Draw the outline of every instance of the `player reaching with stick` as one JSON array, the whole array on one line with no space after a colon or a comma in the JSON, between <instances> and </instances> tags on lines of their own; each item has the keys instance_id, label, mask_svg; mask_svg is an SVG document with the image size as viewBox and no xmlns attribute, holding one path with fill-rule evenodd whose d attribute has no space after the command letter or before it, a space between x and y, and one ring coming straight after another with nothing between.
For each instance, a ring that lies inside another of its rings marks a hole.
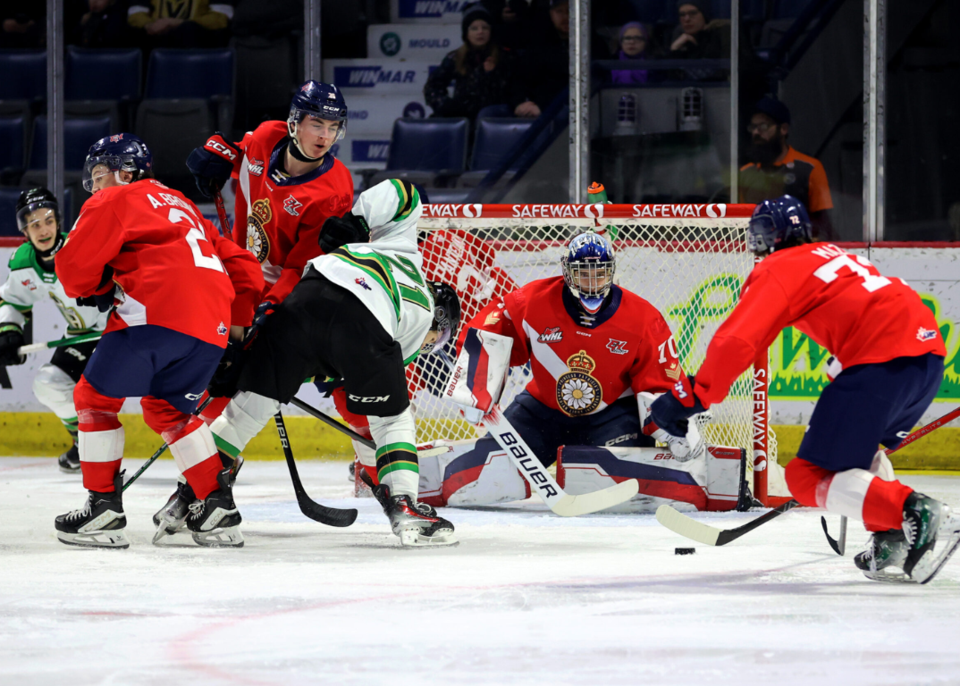
<instances>
[{"instance_id":1,"label":"player reaching with stick","mask_svg":"<svg viewBox=\"0 0 960 686\"><path fill-rule=\"evenodd\" d=\"M366 416L377 448L375 457L380 483L374 492L404 546L439 546L456 544L453 525L417 499L419 472L414 425L404 369L420 354L435 352L455 335L459 319L459 300L450 286L427 282L422 273L422 256L417 247L417 222L423 211L417 191L407 181L387 180L362 193L351 212L328 220L322 230L328 253L310 261L302 279L254 338L238 381L239 391L211 426L219 449L236 457L309 377L342 381L349 411Z\"/></svg>"},{"instance_id":2,"label":"player reaching with stick","mask_svg":"<svg viewBox=\"0 0 960 686\"><path fill-rule=\"evenodd\" d=\"M103 331L108 317L91 302L83 304L67 296L55 270L54 262L57 251L62 247L67 235L62 229L58 202L53 194L45 188L39 187L22 192L17 202L16 213L18 227L28 240L15 251L9 262L10 273L0 288L0 365L20 365L27 360L16 351L24 344L23 327L36 304L49 297L57 306L67 323L66 338L72 338L95 331ZM68 473L80 473L80 461L77 443L77 413L73 398L74 390L98 341L85 341L56 348L50 362L41 366L33 382L33 391L38 400L56 414L72 438L72 446L58 458L59 470Z\"/></svg>"},{"instance_id":3,"label":"player reaching with stick","mask_svg":"<svg viewBox=\"0 0 960 686\"><path fill-rule=\"evenodd\" d=\"M715 334L699 372L652 404L653 421L677 436L688 418L723 400L734 380L750 366L758 351L766 350L784 327L793 326L833 353L842 370L821 394L796 457L786 468L786 480L793 497L802 504L862 520L873 534L866 550L855 557L855 564L871 579L903 578L891 570L898 567L912 580L923 584L935 574L960 543L960 521L946 505L895 480L891 463L878 445L895 448L919 420L935 396L942 380L946 350L933 314L903 279L883 277L867 259L826 243L811 244L811 224L804 205L790 195L758 204L749 223L748 246L756 254L764 257L744 283L738 305Z\"/></svg>"},{"instance_id":4,"label":"player reaching with stick","mask_svg":"<svg viewBox=\"0 0 960 686\"><path fill-rule=\"evenodd\" d=\"M84 168L84 188L93 193L56 258L56 271L68 297L90 297L112 309L105 333L74 392L79 422L79 453L84 485L90 492L86 506L55 518L58 537L63 543L96 547L128 547L121 494L124 433L117 415L126 396L141 397L145 423L162 436L198 500L191 506L187 524L199 546L241 546L240 515L234 504L228 470L224 470L208 426L192 413L221 359L230 333L238 337L251 320L264 281L254 257L219 234L186 197L151 178L151 155L144 142L128 133L102 138L90 148Z\"/></svg>"}]
</instances>

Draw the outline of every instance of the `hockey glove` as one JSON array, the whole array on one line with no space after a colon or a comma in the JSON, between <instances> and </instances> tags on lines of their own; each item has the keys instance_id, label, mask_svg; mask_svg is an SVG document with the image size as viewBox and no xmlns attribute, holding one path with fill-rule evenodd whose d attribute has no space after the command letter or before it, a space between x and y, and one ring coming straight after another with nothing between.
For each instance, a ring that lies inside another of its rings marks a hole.
<instances>
[{"instance_id":1,"label":"hockey glove","mask_svg":"<svg viewBox=\"0 0 960 686\"><path fill-rule=\"evenodd\" d=\"M94 295L86 297L77 298L77 304L81 306L96 307L101 312L107 312L113 307L116 296L116 284L112 283L114 272L113 268L108 265L104 269L101 280ZM100 290L108 286L110 286L104 291Z\"/></svg>"},{"instance_id":2,"label":"hockey glove","mask_svg":"<svg viewBox=\"0 0 960 686\"><path fill-rule=\"evenodd\" d=\"M0 366L12 366L24 364L26 360L26 356L17 354L18 349L25 344L25 339L21 327L14 323L0 324Z\"/></svg>"},{"instance_id":3,"label":"hockey glove","mask_svg":"<svg viewBox=\"0 0 960 686\"><path fill-rule=\"evenodd\" d=\"M243 348L247 350L256 337L259 330L263 325L269 315L273 313L276 309L277 305L271 301L266 300L257 307L255 312L252 324L247 331L243 341Z\"/></svg>"},{"instance_id":4,"label":"hockey glove","mask_svg":"<svg viewBox=\"0 0 960 686\"><path fill-rule=\"evenodd\" d=\"M242 368L245 354L243 342L231 340L228 343L220 362L208 386L209 395L216 398L223 397L233 397L238 391L237 385Z\"/></svg>"},{"instance_id":5,"label":"hockey glove","mask_svg":"<svg viewBox=\"0 0 960 686\"><path fill-rule=\"evenodd\" d=\"M242 155L242 150L235 144L227 140L222 133L217 132L202 146L194 149L188 157L186 164L189 170L194 177L198 190L204 197L213 199L230 177Z\"/></svg>"},{"instance_id":6,"label":"hockey glove","mask_svg":"<svg viewBox=\"0 0 960 686\"><path fill-rule=\"evenodd\" d=\"M344 245L352 243L365 243L369 241L370 231L368 224L363 217L356 215L352 211L347 213L342 217L330 216L324 223L319 238L319 244L324 253L328 254Z\"/></svg>"},{"instance_id":7,"label":"hockey glove","mask_svg":"<svg viewBox=\"0 0 960 686\"><path fill-rule=\"evenodd\" d=\"M694 377L689 375L687 384L682 380L677 382L671 392L662 394L651 406L650 410L653 421L658 427L675 437L686 437L688 430L688 417L707 411L693 392L694 382Z\"/></svg>"}]
</instances>

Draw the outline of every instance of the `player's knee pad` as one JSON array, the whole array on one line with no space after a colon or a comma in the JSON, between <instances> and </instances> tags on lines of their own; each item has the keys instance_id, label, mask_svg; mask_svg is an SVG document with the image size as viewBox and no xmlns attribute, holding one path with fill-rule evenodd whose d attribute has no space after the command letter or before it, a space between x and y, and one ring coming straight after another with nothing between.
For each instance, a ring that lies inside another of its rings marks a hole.
<instances>
[{"instance_id":1,"label":"player's knee pad","mask_svg":"<svg viewBox=\"0 0 960 686\"><path fill-rule=\"evenodd\" d=\"M527 499L530 495L530 489L510 458L492 439L456 441L449 444L448 453L420 458L420 472L419 499L435 506L472 506Z\"/></svg>"},{"instance_id":2,"label":"player's knee pad","mask_svg":"<svg viewBox=\"0 0 960 686\"><path fill-rule=\"evenodd\" d=\"M276 400L250 392L241 392L236 395L224 409L222 413L210 426L211 431L218 440L218 444L234 457L242 451L250 440L255 437L279 410L280 403Z\"/></svg>"},{"instance_id":3,"label":"player's knee pad","mask_svg":"<svg viewBox=\"0 0 960 686\"><path fill-rule=\"evenodd\" d=\"M710 446L701 458L680 462L668 449L654 448L618 448L579 446L563 446L557 462L557 482L568 494L578 495L604 489L629 479L637 479L640 491L633 499L611 510L625 512L649 512L665 502L686 504L689 509L712 511L732 510L745 503L745 455L741 448Z\"/></svg>"},{"instance_id":4,"label":"player's knee pad","mask_svg":"<svg viewBox=\"0 0 960 686\"><path fill-rule=\"evenodd\" d=\"M63 369L51 364L44 364L38 371L33 383L33 391L37 399L62 419L69 419L76 416L76 410L74 405L73 394L76 383Z\"/></svg>"},{"instance_id":5,"label":"player's knee pad","mask_svg":"<svg viewBox=\"0 0 960 686\"><path fill-rule=\"evenodd\" d=\"M82 376L74 391L74 401L77 412L80 431L96 432L119 429L121 425L118 419L117 415L123 404L123 398L114 398L101 394Z\"/></svg>"}]
</instances>

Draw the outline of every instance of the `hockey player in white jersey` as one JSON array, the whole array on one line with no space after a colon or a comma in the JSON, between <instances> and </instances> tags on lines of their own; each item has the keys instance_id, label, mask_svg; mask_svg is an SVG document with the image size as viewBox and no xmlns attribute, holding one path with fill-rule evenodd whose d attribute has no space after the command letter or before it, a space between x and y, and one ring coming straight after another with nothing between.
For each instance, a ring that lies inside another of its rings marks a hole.
<instances>
[{"instance_id":1,"label":"hockey player in white jersey","mask_svg":"<svg viewBox=\"0 0 960 686\"><path fill-rule=\"evenodd\" d=\"M80 305L77 300L67 296L54 270L55 255L66 239L66 232L61 231L59 207L55 196L47 189L40 187L21 192L16 208L16 217L19 230L28 238L10 258L8 279L0 286L0 365L19 365L25 363L26 357L18 354L18 349L25 343L23 328L36 303L49 299L57 306L67 323L66 338L72 338L104 329L108 315L91 304ZM96 341L82 341L77 343L56 348L50 362L41 366L34 380L33 391L38 400L57 416L72 438L72 445L58 460L60 471L80 474L80 459L76 441L78 435L77 414L73 401L73 392L96 345Z\"/></svg>"},{"instance_id":2,"label":"hockey player in white jersey","mask_svg":"<svg viewBox=\"0 0 960 686\"><path fill-rule=\"evenodd\" d=\"M422 256L417 247L416 225L423 210L416 189L408 182L389 179L364 192L347 215L326 220L319 240L325 254L308 262L301 280L253 340L238 385L239 391L211 427L220 450L236 457L278 410L281 403L290 401L306 378L343 380L349 412L367 416L377 449L374 457L380 484L374 492L403 546L440 546L457 544L452 523L438 516L433 508L417 501L419 474L414 425L404 369L419 355L438 350L455 335L459 320L459 300L450 285L427 282L422 272Z\"/></svg>"}]
</instances>

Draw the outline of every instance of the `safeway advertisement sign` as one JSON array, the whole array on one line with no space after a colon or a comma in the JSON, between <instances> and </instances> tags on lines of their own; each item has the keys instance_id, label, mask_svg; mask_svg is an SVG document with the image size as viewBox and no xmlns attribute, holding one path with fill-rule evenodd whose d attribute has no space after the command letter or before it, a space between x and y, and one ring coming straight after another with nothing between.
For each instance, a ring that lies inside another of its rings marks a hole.
<instances>
[{"instance_id":1,"label":"safeway advertisement sign","mask_svg":"<svg viewBox=\"0 0 960 686\"><path fill-rule=\"evenodd\" d=\"M618 205L597 203L590 204L429 204L424 206L424 216L428 218L501 218L538 220L565 219L592 219L611 218L651 219L744 218L751 216L753 205L737 204L652 204Z\"/></svg>"}]
</instances>

